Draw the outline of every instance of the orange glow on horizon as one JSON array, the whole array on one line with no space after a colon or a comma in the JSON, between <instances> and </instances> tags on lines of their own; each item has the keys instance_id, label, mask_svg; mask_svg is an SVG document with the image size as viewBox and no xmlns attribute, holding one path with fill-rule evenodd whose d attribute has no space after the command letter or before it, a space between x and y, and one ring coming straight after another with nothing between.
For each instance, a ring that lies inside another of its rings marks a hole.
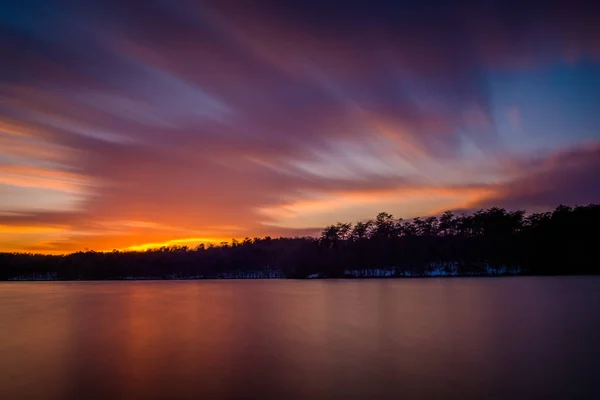
<instances>
[{"instance_id":1,"label":"orange glow on horizon","mask_svg":"<svg viewBox=\"0 0 600 400\"><path fill-rule=\"evenodd\" d=\"M231 238L227 239L223 238L185 238L181 239L177 239L169 240L164 242L152 243L147 243L140 245L135 245L126 247L122 249L117 249L120 251L144 251L152 249L157 249L162 247L181 246L195 247L203 243L206 244L219 244L223 242L231 242ZM236 240L240 240L241 239L233 238ZM110 249L105 251L111 251Z\"/></svg>"},{"instance_id":2,"label":"orange glow on horizon","mask_svg":"<svg viewBox=\"0 0 600 400\"><path fill-rule=\"evenodd\" d=\"M392 189L381 189L365 191L334 192L258 210L267 220L262 223L244 227L231 225L197 224L207 229L197 231L146 220L91 221L85 226L70 226L0 225L0 251L32 252L46 254L68 254L81 251L92 250L106 252L117 251L145 251L162 247L185 246L193 249L201 243L218 245L224 242L229 243L233 240L242 241L244 237L265 236L294 236L293 229L320 228L332 223L372 219L379 211L391 212L395 218L410 218L435 214L450 208L460 208L479 202L494 192L490 188L482 187L449 188L445 187L407 187ZM197 235L186 237L184 233Z\"/></svg>"}]
</instances>

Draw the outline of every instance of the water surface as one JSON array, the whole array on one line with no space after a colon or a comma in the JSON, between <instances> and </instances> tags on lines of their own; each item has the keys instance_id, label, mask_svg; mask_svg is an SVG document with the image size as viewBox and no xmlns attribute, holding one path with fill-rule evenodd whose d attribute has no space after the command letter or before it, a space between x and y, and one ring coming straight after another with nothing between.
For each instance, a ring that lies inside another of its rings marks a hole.
<instances>
[{"instance_id":1,"label":"water surface","mask_svg":"<svg viewBox=\"0 0 600 400\"><path fill-rule=\"evenodd\" d=\"M600 398L600 277L521 278L466 278L299 281L281 280L243 281L72 282L0 283L0 399L51 399L258 398L288 399L303 398L500 398Z\"/></svg>"}]
</instances>

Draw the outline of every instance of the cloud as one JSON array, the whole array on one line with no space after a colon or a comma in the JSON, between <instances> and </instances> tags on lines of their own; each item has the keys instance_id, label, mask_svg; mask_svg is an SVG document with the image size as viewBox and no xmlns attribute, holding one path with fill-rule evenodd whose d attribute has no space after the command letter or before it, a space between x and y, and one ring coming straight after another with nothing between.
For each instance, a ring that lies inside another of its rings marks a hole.
<instances>
[{"instance_id":1,"label":"cloud","mask_svg":"<svg viewBox=\"0 0 600 400\"><path fill-rule=\"evenodd\" d=\"M300 8L283 1L150 1L92 1L52 6L42 1L10 7L0 17L0 58L10 61L0 63L0 167L6 195L0 199L0 223L14 228L40 226L39 235L23 241L23 248L55 251L85 248L116 248L199 238L307 233L336 219L361 219L378 207L409 216L428 213L438 207L458 207L470 203L548 206L551 200L593 201L598 192L582 189L596 178L582 166L569 166L563 185L580 183L571 194L552 191L550 181L560 176L549 159L518 167L519 176L504 161L514 159L496 125L496 97L488 76L497 72L530 70L566 60L575 64L599 57L600 34L593 9L585 2L520 3L518 8L508 4L459 2L426 4L379 1L338 5L306 0ZM522 129L524 116L516 105L503 115L516 128ZM54 237L43 233L42 229L62 228ZM125 226L118 221L137 221L143 224Z\"/></svg>"},{"instance_id":2,"label":"cloud","mask_svg":"<svg viewBox=\"0 0 600 400\"><path fill-rule=\"evenodd\" d=\"M560 204L571 205L584 205L600 202L600 141L582 146L556 152L540 159L536 158L518 161L515 169L521 169L521 173L507 182L496 186L493 195L478 202L470 208L498 206L514 209L526 209L530 211L535 211L551 209Z\"/></svg>"},{"instance_id":3,"label":"cloud","mask_svg":"<svg viewBox=\"0 0 600 400\"><path fill-rule=\"evenodd\" d=\"M508 120L514 130L518 131L522 131L523 130L522 121L521 115L519 109L516 107L510 107L507 112L507 116Z\"/></svg>"}]
</instances>

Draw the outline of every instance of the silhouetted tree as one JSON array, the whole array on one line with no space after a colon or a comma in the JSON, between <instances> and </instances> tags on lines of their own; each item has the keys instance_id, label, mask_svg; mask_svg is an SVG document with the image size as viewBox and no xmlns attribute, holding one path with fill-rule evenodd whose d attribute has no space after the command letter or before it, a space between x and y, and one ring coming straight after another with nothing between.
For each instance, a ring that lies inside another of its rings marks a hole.
<instances>
[{"instance_id":1,"label":"silhouetted tree","mask_svg":"<svg viewBox=\"0 0 600 400\"><path fill-rule=\"evenodd\" d=\"M0 253L0 280L19 279L55 279L72 280L144 278L161 279L261 277L285 276L291 278L302 278L317 274L328 277L355 276L377 276L383 269L398 275L431 275L435 271L461 275L470 274L600 274L600 253L597 249L599 237L600 205L570 207L561 205L552 212L526 214L524 210L510 211L496 207L458 216L448 210L439 216L395 220L391 214L379 213L374 220L351 223L339 223L326 227L318 238L246 238L242 241L222 242L219 246L201 244L193 249L183 246L173 246L139 252L103 252L85 251L62 256L14 253Z\"/></svg>"}]
</instances>

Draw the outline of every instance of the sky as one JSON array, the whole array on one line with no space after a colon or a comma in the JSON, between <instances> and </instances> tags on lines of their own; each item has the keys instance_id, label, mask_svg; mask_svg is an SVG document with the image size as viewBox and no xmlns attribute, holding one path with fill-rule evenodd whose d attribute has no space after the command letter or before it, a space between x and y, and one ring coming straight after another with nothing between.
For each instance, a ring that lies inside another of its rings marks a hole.
<instances>
[{"instance_id":1,"label":"sky","mask_svg":"<svg viewBox=\"0 0 600 400\"><path fill-rule=\"evenodd\" d=\"M451 1L295 1L87 0L1 0L0 9L0 251L66 253L83 250L141 249L164 245L192 245L247 237L311 235L330 223L366 220L383 211L405 218L495 206L536 212L553 209L559 204L580 205L600 202L600 23L600 15L593 1Z\"/></svg>"}]
</instances>

